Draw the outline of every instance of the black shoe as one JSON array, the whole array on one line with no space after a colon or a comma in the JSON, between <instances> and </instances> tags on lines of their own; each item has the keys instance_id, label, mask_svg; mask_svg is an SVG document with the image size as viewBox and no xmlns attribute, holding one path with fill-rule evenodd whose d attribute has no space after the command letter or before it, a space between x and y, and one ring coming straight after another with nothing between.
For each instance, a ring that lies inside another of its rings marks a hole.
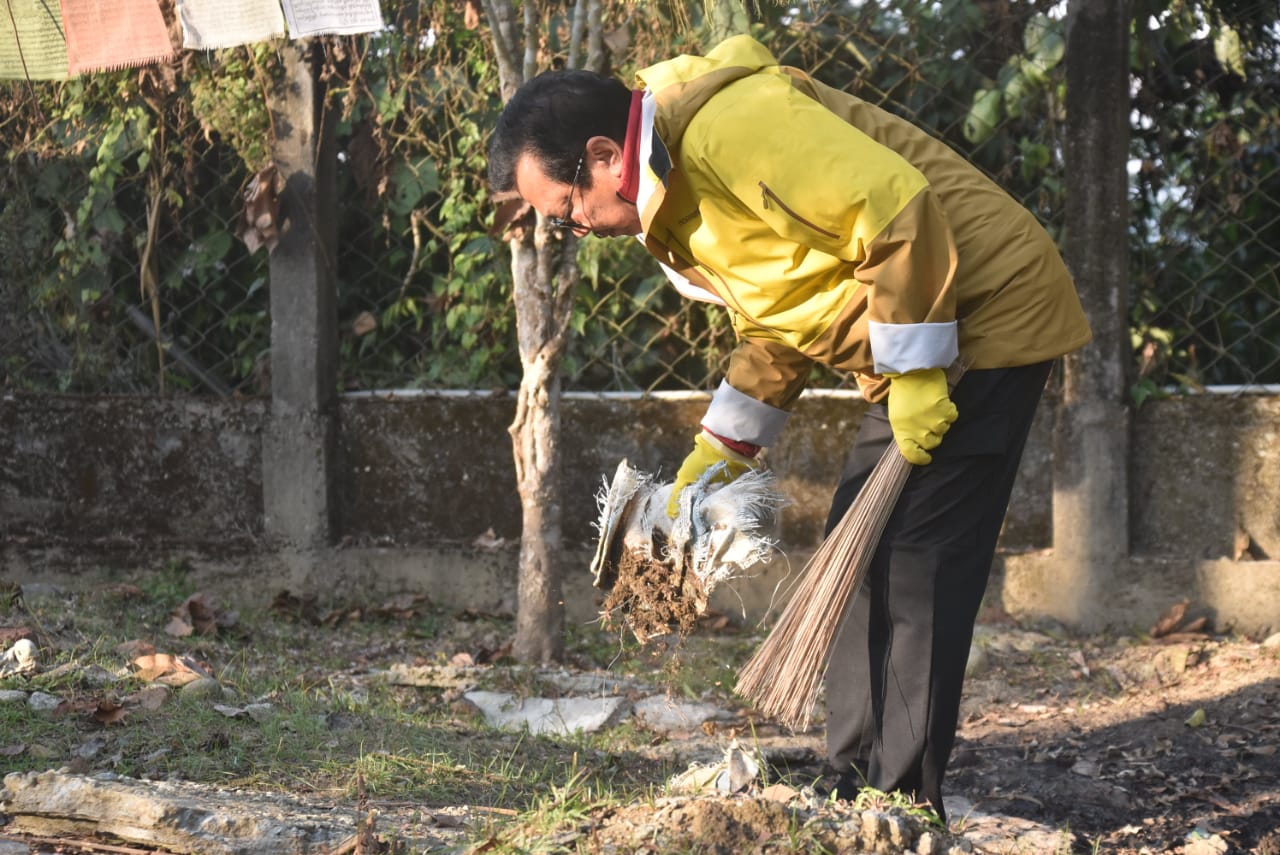
<instances>
[{"instance_id":1,"label":"black shoe","mask_svg":"<svg viewBox=\"0 0 1280 855\"><path fill-rule=\"evenodd\" d=\"M829 767L813 783L814 790L821 797L851 802L865 785L865 777L856 769L839 772Z\"/></svg>"}]
</instances>

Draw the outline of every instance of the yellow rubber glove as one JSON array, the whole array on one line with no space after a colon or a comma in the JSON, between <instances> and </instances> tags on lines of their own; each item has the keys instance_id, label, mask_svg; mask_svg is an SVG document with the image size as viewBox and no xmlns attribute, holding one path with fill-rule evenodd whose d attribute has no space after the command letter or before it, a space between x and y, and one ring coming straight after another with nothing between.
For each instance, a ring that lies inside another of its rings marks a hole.
<instances>
[{"instance_id":1,"label":"yellow rubber glove","mask_svg":"<svg viewBox=\"0 0 1280 855\"><path fill-rule=\"evenodd\" d=\"M695 436L693 450L685 459L677 472L667 507L667 515L673 519L678 515L680 493L684 488L697 481L712 467L720 463L726 464L711 478L713 483L729 483L753 467L753 460L730 449L717 439L704 431Z\"/></svg>"},{"instance_id":2,"label":"yellow rubber glove","mask_svg":"<svg viewBox=\"0 0 1280 855\"><path fill-rule=\"evenodd\" d=\"M889 420L895 441L904 457L914 465L927 465L933 458L928 452L940 444L944 435L958 416L958 410L950 398L945 372L940 367L899 374L885 374L890 380L887 408Z\"/></svg>"}]
</instances>

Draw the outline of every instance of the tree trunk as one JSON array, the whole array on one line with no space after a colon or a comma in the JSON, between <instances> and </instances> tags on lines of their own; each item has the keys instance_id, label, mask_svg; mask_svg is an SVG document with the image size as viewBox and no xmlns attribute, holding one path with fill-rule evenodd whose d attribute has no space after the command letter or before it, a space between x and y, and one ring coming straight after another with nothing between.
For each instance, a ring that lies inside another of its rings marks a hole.
<instances>
[{"instance_id":1,"label":"tree trunk","mask_svg":"<svg viewBox=\"0 0 1280 855\"><path fill-rule=\"evenodd\" d=\"M560 367L567 337L578 270L576 262L577 238L557 235L540 219L535 228L508 242L512 255L513 288L520 356L523 369L515 419L510 427L522 518L514 658L525 663L549 663L563 656L564 612L562 592L562 490L560 474ZM533 46L539 43L534 4L523 4L523 40L515 6L508 0L484 0L492 31L504 104L535 71ZM591 0L585 15L589 51L588 65L602 63L599 0ZM575 43L570 52L571 59L580 55L581 26L575 26Z\"/></svg>"},{"instance_id":2,"label":"tree trunk","mask_svg":"<svg viewBox=\"0 0 1280 855\"><path fill-rule=\"evenodd\" d=\"M1128 557L1128 506L1129 414L1127 403L1129 352L1128 327L1128 184L1129 100L1128 3L1111 0L1071 0L1068 14L1066 103L1069 119L1064 156L1070 182L1066 207L1065 257L1075 279L1094 334L1094 342L1065 359L1064 398L1056 429L1054 451L1053 534L1058 611L1055 617L1077 626L1092 626L1095 600L1116 563Z\"/></svg>"}]
</instances>

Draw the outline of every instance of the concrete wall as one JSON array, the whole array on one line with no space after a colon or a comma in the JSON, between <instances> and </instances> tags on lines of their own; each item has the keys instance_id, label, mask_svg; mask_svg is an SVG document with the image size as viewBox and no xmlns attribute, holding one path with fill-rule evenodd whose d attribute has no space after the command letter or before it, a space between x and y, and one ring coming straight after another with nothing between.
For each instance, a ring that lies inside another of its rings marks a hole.
<instances>
[{"instance_id":1,"label":"concrete wall","mask_svg":"<svg viewBox=\"0 0 1280 855\"><path fill-rule=\"evenodd\" d=\"M519 514L507 427L514 412L510 396L345 397L340 403L336 481L338 548L325 552L280 553L262 532L262 436L268 413L264 401L29 396L0 399L0 567L8 578L64 577L108 561L124 566L179 552L213 574L271 573L284 584L323 590L417 588L445 603L500 610L513 608ZM1200 600L1222 621L1255 627L1280 623L1280 510L1280 398L1203 396L1149 402L1134 416L1131 512L1133 556L1117 557L1112 590L1098 592L1098 625L1142 625L1181 595ZM637 400L571 398L564 402L568 607L572 617L589 618L594 611L585 568L594 541L595 493L622 457L645 470L671 472L683 456L707 399L703 395ZM819 540L828 500L865 405L849 395L807 395L769 458L793 504L785 510L780 535L790 562L775 561L743 595L748 617L763 613L786 570L798 571ZM1035 425L1002 539L1003 555L991 594L1015 613L1056 615L1047 551L1051 545L1051 436L1054 406L1050 400ZM736 595L719 605L739 608Z\"/></svg>"}]
</instances>

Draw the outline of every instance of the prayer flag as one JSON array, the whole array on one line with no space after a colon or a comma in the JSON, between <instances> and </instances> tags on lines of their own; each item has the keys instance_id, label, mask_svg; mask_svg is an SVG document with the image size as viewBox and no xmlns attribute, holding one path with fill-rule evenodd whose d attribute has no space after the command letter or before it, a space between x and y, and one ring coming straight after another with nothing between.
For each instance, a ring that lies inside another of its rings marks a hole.
<instances>
[{"instance_id":1,"label":"prayer flag","mask_svg":"<svg viewBox=\"0 0 1280 855\"><path fill-rule=\"evenodd\" d=\"M183 32L183 47L193 49L219 49L285 36L285 22L279 0L178 0L178 10Z\"/></svg>"},{"instance_id":2,"label":"prayer flag","mask_svg":"<svg viewBox=\"0 0 1280 855\"><path fill-rule=\"evenodd\" d=\"M68 75L68 55L59 0L0 0L0 78L29 79L33 80L66 79Z\"/></svg>"},{"instance_id":3,"label":"prayer flag","mask_svg":"<svg viewBox=\"0 0 1280 855\"><path fill-rule=\"evenodd\" d=\"M381 30L384 26L378 0L282 0L290 37L295 39L317 34L358 34Z\"/></svg>"},{"instance_id":4,"label":"prayer flag","mask_svg":"<svg viewBox=\"0 0 1280 855\"><path fill-rule=\"evenodd\" d=\"M175 52L162 14L156 0L61 0L71 74L123 68L162 61L171 58Z\"/></svg>"}]
</instances>

